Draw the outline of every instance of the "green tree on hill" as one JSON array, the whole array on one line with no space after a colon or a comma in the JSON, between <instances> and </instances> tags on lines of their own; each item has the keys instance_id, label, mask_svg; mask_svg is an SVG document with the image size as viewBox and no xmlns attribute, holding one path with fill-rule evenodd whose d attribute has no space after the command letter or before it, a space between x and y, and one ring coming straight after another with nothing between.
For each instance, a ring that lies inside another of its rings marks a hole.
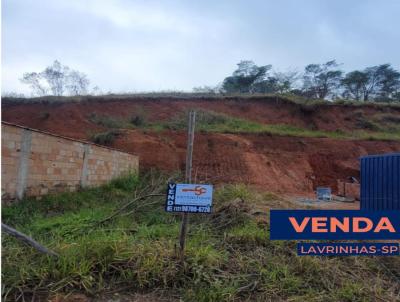
<instances>
[{"instance_id":1,"label":"green tree on hill","mask_svg":"<svg viewBox=\"0 0 400 302\"><path fill-rule=\"evenodd\" d=\"M233 72L232 76L226 77L223 82L222 86L222 90L227 93L250 93L254 92L254 88L258 86L266 80L267 72L271 69L272 65L258 66L252 61L247 60L238 62L238 68Z\"/></svg>"},{"instance_id":2,"label":"green tree on hill","mask_svg":"<svg viewBox=\"0 0 400 302\"><path fill-rule=\"evenodd\" d=\"M305 95L313 98L324 99L328 97L334 97L336 90L340 85L342 77L343 72L341 70L337 69L338 65L335 60L327 62L323 64L310 64L305 67L305 71L303 77L303 90Z\"/></svg>"},{"instance_id":3,"label":"green tree on hill","mask_svg":"<svg viewBox=\"0 0 400 302\"><path fill-rule=\"evenodd\" d=\"M356 70L348 73L341 82L344 87L344 97L352 99L365 101L376 100L378 101L383 100L385 101L398 99L398 94L400 90L400 72L399 72L392 68L390 64L384 64L376 66L368 67L361 71Z\"/></svg>"}]
</instances>

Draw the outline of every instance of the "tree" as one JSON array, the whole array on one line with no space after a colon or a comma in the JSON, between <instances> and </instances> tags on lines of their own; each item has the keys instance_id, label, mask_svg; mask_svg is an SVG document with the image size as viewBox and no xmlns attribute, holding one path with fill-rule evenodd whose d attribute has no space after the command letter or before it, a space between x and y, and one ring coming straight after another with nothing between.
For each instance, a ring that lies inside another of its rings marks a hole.
<instances>
[{"instance_id":1,"label":"tree","mask_svg":"<svg viewBox=\"0 0 400 302\"><path fill-rule=\"evenodd\" d=\"M61 65L60 61L55 60L52 66L47 67L43 72L41 72L42 77L47 81L49 85L53 95L59 96L63 95L65 89L67 77L68 71L69 73L69 68L66 66Z\"/></svg>"},{"instance_id":2,"label":"tree","mask_svg":"<svg viewBox=\"0 0 400 302\"><path fill-rule=\"evenodd\" d=\"M84 73L71 69L67 66L62 65L57 59L54 63L41 72L37 73L38 72L25 73L20 82L30 85L35 95L42 96L46 94L50 91L52 95L61 96L67 91L69 95L79 95L86 94L89 86L89 81L87 77Z\"/></svg>"},{"instance_id":3,"label":"tree","mask_svg":"<svg viewBox=\"0 0 400 302\"><path fill-rule=\"evenodd\" d=\"M71 70L68 75L67 78L67 83L66 88L70 95L83 95L87 93L87 90L90 82L85 74L81 72L75 70Z\"/></svg>"},{"instance_id":4,"label":"tree","mask_svg":"<svg viewBox=\"0 0 400 302\"><path fill-rule=\"evenodd\" d=\"M375 99L376 100L388 100L395 99L397 91L400 89L400 72L394 70L388 63L376 66L368 67L361 71L353 71L347 74L342 81L342 83L345 89L344 96L358 100L362 100L367 101Z\"/></svg>"},{"instance_id":5,"label":"tree","mask_svg":"<svg viewBox=\"0 0 400 302\"><path fill-rule=\"evenodd\" d=\"M224 79L222 86L222 91L229 93L251 93L255 91L252 89L265 80L267 72L271 69L271 65L262 66L258 66L252 61L245 60L238 63L238 68L234 71L232 75Z\"/></svg>"},{"instance_id":6,"label":"tree","mask_svg":"<svg viewBox=\"0 0 400 302\"><path fill-rule=\"evenodd\" d=\"M325 64L310 64L305 67L305 72L303 76L303 89L306 96L314 98L324 99L330 96L334 96L336 89L340 86L342 75L342 71L337 69L338 65L335 60L326 62Z\"/></svg>"},{"instance_id":7,"label":"tree","mask_svg":"<svg viewBox=\"0 0 400 302\"><path fill-rule=\"evenodd\" d=\"M276 88L278 93L287 93L291 91L294 87L299 78L299 73L296 71L289 71L285 72L274 72L273 77L276 78Z\"/></svg>"},{"instance_id":8,"label":"tree","mask_svg":"<svg viewBox=\"0 0 400 302\"><path fill-rule=\"evenodd\" d=\"M279 84L278 79L272 76L268 77L267 78L267 79L260 81L257 82L252 85L252 92L255 93L277 93L279 89Z\"/></svg>"},{"instance_id":9,"label":"tree","mask_svg":"<svg viewBox=\"0 0 400 302\"><path fill-rule=\"evenodd\" d=\"M41 77L40 73L32 72L28 73L24 73L22 78L21 81L22 83L30 85L30 86L33 91L33 93L39 96L43 96L47 93L47 89L41 82Z\"/></svg>"},{"instance_id":10,"label":"tree","mask_svg":"<svg viewBox=\"0 0 400 302\"><path fill-rule=\"evenodd\" d=\"M392 99L393 95L400 89L400 73L391 67L390 64L384 64L379 66L378 71L378 84L379 90L377 93L377 99L388 100Z\"/></svg>"},{"instance_id":11,"label":"tree","mask_svg":"<svg viewBox=\"0 0 400 302\"><path fill-rule=\"evenodd\" d=\"M342 84L344 88L343 96L346 98L350 99L359 100L364 97L368 81L368 77L366 73L365 72L357 71L358 70L347 73L346 75L342 80Z\"/></svg>"}]
</instances>

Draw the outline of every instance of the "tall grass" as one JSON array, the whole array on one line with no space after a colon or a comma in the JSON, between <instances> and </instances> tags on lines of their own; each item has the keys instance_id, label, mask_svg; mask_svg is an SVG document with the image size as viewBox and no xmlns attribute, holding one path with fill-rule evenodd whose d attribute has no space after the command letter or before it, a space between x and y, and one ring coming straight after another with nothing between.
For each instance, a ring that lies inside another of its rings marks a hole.
<instances>
[{"instance_id":1,"label":"tall grass","mask_svg":"<svg viewBox=\"0 0 400 302\"><path fill-rule=\"evenodd\" d=\"M228 185L217 189L214 200L214 210L212 215L191 215L185 261L183 267L177 256L176 246L181 216L163 212L163 197L156 197L133 204L113 219L99 223L137 195L164 191L167 177L155 172L144 176L131 175L118 179L103 187L49 196L40 201L28 199L2 209L3 221L30 235L43 244L59 253L60 257L56 259L41 255L7 235L2 236L2 286L3 299L7 301L19 301L37 296L66 292L82 292L89 296L114 291L132 291L161 290L170 292L186 301L264 301L268 300L315 301L342 301L395 300L400 290L396 276L400 276L400 263L398 258L391 258L383 267L380 258L359 257L337 258L311 257L299 257L295 255L295 243L269 241L268 220L258 220L250 214L258 206L272 205L282 207L282 200L270 194L259 194L242 185Z\"/></svg>"}]
</instances>

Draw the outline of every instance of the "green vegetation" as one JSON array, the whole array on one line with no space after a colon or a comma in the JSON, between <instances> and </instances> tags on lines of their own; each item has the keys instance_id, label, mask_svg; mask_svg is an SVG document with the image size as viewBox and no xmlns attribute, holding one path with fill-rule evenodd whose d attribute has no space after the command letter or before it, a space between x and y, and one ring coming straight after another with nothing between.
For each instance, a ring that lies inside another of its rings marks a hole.
<instances>
[{"instance_id":1,"label":"green vegetation","mask_svg":"<svg viewBox=\"0 0 400 302\"><path fill-rule=\"evenodd\" d=\"M341 130L331 131L316 130L312 128L303 128L291 125L283 124L264 124L211 111L201 110L197 110L196 125L196 131L203 132L232 133L254 133L287 136L324 138L343 139L378 140L400 140L400 125L398 116L390 113L381 113L377 114L371 118L366 118L362 109L355 110L353 115L345 118L354 120L358 129L346 132ZM187 112L182 112L166 121L154 122L149 122L143 112L139 112L128 119L118 118L114 118L110 116L99 116L95 114L91 115L90 120L99 125L109 128L111 130L96 134L91 136L91 140L99 144L110 145L121 132L115 129L128 129L137 128L145 130L147 129L156 131L171 130L185 130L187 126ZM317 104L307 104L299 108L305 112L312 111Z\"/></svg>"},{"instance_id":2,"label":"green vegetation","mask_svg":"<svg viewBox=\"0 0 400 302\"><path fill-rule=\"evenodd\" d=\"M377 114L373 116L373 118L372 122L378 125L379 130L386 130L392 132L396 133L395 132L399 133L400 131L400 116L398 115L387 113L380 113L382 114Z\"/></svg>"},{"instance_id":3,"label":"green vegetation","mask_svg":"<svg viewBox=\"0 0 400 302\"><path fill-rule=\"evenodd\" d=\"M103 127L112 129L125 128L130 128L130 126L129 122L122 118L118 118L107 115L99 115L95 113L91 113L89 117L89 120L94 123Z\"/></svg>"},{"instance_id":4,"label":"green vegetation","mask_svg":"<svg viewBox=\"0 0 400 302\"><path fill-rule=\"evenodd\" d=\"M109 131L98 133L91 136L91 141L97 144L108 146L112 145L112 144L118 136L119 136L123 133L119 130L109 130Z\"/></svg>"},{"instance_id":5,"label":"green vegetation","mask_svg":"<svg viewBox=\"0 0 400 302\"><path fill-rule=\"evenodd\" d=\"M213 215L191 215L185 262L183 267L177 257L176 247L180 221L180 215L164 213L164 197L155 197L131 203L122 213L105 221L115 211L135 199L135 196L164 192L167 177L154 172L143 176L129 175L102 187L44 197L41 201L27 199L11 206L3 207L2 218L4 222L31 236L61 255L58 259L46 257L7 235L2 236L2 291L4 300L11 301L45 294L82 292L89 296L115 291L163 291L181 296L183 301L342 301L396 300L399 293L400 259L396 257L387 258L359 257L297 257L295 242L270 241L268 237L269 221L266 215L253 216L254 210L272 207L286 207L291 205L273 195L254 192L244 185L227 185L216 190Z\"/></svg>"},{"instance_id":6,"label":"green vegetation","mask_svg":"<svg viewBox=\"0 0 400 302\"><path fill-rule=\"evenodd\" d=\"M275 135L288 136L309 137L343 139L357 139L380 140L400 140L400 131L394 132L392 128L377 127L370 126L375 125L373 121L369 121L364 119L360 119L361 127L363 130L358 130L350 132L345 132L340 130L334 131L326 131L309 129L283 124L263 124L210 111L198 110L196 118L196 130L202 132L237 133L263 133ZM153 130L184 130L187 126L187 113L181 113L172 120L149 125ZM374 130L367 132L366 130ZM370 125L367 127L366 124Z\"/></svg>"},{"instance_id":7,"label":"green vegetation","mask_svg":"<svg viewBox=\"0 0 400 302\"><path fill-rule=\"evenodd\" d=\"M146 121L146 117L145 113L141 109L138 113L132 116L128 119L120 117L115 117L107 115L99 115L95 113L90 114L89 121L96 124L109 129L126 129L137 128L146 126L147 122Z\"/></svg>"}]
</instances>

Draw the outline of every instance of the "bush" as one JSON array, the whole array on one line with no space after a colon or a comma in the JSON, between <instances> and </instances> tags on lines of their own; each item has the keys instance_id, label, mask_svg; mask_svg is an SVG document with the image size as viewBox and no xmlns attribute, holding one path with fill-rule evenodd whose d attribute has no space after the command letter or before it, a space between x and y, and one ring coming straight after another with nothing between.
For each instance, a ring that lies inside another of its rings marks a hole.
<instances>
[{"instance_id":1,"label":"bush","mask_svg":"<svg viewBox=\"0 0 400 302\"><path fill-rule=\"evenodd\" d=\"M144 116L142 115L137 115L133 116L130 120L130 123L137 127L141 127L146 125L146 120Z\"/></svg>"},{"instance_id":2,"label":"bush","mask_svg":"<svg viewBox=\"0 0 400 302\"><path fill-rule=\"evenodd\" d=\"M94 123L101 126L108 128L125 128L129 125L128 124L127 122L119 118L111 117L113 116L101 115L97 115L96 113L92 113L89 117L89 120Z\"/></svg>"},{"instance_id":3,"label":"bush","mask_svg":"<svg viewBox=\"0 0 400 302\"><path fill-rule=\"evenodd\" d=\"M110 146L114 142L116 138L122 134L122 132L118 130L112 130L104 132L95 134L91 137L91 141L97 144L101 145Z\"/></svg>"}]
</instances>

